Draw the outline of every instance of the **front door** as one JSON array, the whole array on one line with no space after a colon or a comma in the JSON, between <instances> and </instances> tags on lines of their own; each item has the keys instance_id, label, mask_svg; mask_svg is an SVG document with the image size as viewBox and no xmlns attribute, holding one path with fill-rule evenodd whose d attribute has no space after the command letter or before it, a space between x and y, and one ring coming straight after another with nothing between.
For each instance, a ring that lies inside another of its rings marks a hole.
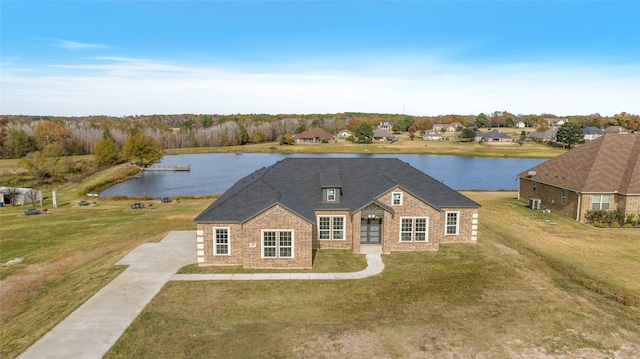
<instances>
[{"instance_id":1,"label":"front door","mask_svg":"<svg viewBox=\"0 0 640 359\"><path fill-rule=\"evenodd\" d=\"M369 219L370 218L365 218L361 220L361 237L360 244L380 244L381 232L381 219L377 218Z\"/></svg>"}]
</instances>

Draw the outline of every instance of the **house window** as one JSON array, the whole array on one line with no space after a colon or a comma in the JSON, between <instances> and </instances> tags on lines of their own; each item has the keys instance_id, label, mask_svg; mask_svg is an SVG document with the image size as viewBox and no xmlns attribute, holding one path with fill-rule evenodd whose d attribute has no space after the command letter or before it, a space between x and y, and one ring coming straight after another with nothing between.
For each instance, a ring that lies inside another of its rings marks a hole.
<instances>
[{"instance_id":1,"label":"house window","mask_svg":"<svg viewBox=\"0 0 640 359\"><path fill-rule=\"evenodd\" d=\"M446 212L446 223L445 234L448 235L458 235L459 227L459 212Z\"/></svg>"},{"instance_id":2,"label":"house window","mask_svg":"<svg viewBox=\"0 0 640 359\"><path fill-rule=\"evenodd\" d=\"M536 191L537 187L537 182L533 181L532 183L532 187L533 191Z\"/></svg>"},{"instance_id":3,"label":"house window","mask_svg":"<svg viewBox=\"0 0 640 359\"><path fill-rule=\"evenodd\" d=\"M567 189L563 189L562 192L561 203L562 205L566 205L567 203L568 192Z\"/></svg>"},{"instance_id":4,"label":"house window","mask_svg":"<svg viewBox=\"0 0 640 359\"><path fill-rule=\"evenodd\" d=\"M401 217L400 238L400 242L426 242L428 238L428 217Z\"/></svg>"},{"instance_id":5,"label":"house window","mask_svg":"<svg viewBox=\"0 0 640 359\"><path fill-rule=\"evenodd\" d=\"M213 228L214 238L214 255L230 255L229 228Z\"/></svg>"},{"instance_id":6,"label":"house window","mask_svg":"<svg viewBox=\"0 0 640 359\"><path fill-rule=\"evenodd\" d=\"M401 206L402 204L402 192L392 192L392 205L395 206Z\"/></svg>"},{"instance_id":7,"label":"house window","mask_svg":"<svg viewBox=\"0 0 640 359\"><path fill-rule=\"evenodd\" d=\"M593 196L592 205L592 209L595 210L609 210L610 208L610 196L608 195L595 195Z\"/></svg>"},{"instance_id":8,"label":"house window","mask_svg":"<svg viewBox=\"0 0 640 359\"><path fill-rule=\"evenodd\" d=\"M319 216L318 219L318 238L321 240L345 240L345 216Z\"/></svg>"},{"instance_id":9,"label":"house window","mask_svg":"<svg viewBox=\"0 0 640 359\"><path fill-rule=\"evenodd\" d=\"M262 238L263 258L293 258L293 230L269 230L267 231L262 231Z\"/></svg>"},{"instance_id":10,"label":"house window","mask_svg":"<svg viewBox=\"0 0 640 359\"><path fill-rule=\"evenodd\" d=\"M335 201L336 199L336 194L335 189L327 189L327 201Z\"/></svg>"}]
</instances>

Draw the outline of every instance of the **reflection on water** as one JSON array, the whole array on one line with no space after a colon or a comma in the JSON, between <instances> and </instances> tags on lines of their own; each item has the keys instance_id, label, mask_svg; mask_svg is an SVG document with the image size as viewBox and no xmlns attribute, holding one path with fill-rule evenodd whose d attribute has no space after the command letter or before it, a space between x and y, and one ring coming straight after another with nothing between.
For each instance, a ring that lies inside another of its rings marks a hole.
<instances>
[{"instance_id":1,"label":"reflection on water","mask_svg":"<svg viewBox=\"0 0 640 359\"><path fill-rule=\"evenodd\" d=\"M395 157L407 163L449 186L457 190L516 190L518 184L516 174L545 161L545 159L497 158L421 155L369 155L347 154L324 154L320 155L306 154L190 154L165 156L157 166L190 165L192 169L188 172L174 171L151 171L140 173L137 178L111 187L101 193L102 198L116 195L156 197L221 194L239 179L262 167L268 166L282 159L290 157L367 157L382 158Z\"/></svg>"}]
</instances>

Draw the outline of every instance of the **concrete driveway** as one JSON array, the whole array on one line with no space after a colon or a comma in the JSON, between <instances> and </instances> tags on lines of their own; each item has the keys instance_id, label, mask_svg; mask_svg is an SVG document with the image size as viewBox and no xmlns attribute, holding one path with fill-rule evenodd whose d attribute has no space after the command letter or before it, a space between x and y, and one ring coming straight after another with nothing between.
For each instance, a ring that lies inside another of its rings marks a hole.
<instances>
[{"instance_id":1,"label":"concrete driveway","mask_svg":"<svg viewBox=\"0 0 640 359\"><path fill-rule=\"evenodd\" d=\"M172 232L158 243L144 243L115 264L130 266L104 287L19 356L18 358L63 358L67 359L100 358L106 353L150 301L182 266L196 262L196 236L195 231Z\"/></svg>"}]
</instances>

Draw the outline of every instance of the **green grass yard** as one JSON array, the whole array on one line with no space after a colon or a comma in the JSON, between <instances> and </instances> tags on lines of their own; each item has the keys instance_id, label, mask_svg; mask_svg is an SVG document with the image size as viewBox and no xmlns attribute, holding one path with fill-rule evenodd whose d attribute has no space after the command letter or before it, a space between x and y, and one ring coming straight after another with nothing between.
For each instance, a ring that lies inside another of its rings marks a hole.
<instances>
[{"instance_id":1,"label":"green grass yard","mask_svg":"<svg viewBox=\"0 0 640 359\"><path fill-rule=\"evenodd\" d=\"M636 230L598 230L554 215L532 212L514 198L513 192L467 194L483 205L480 214L480 238L477 244L443 244L438 252L398 253L383 256L386 267L381 275L367 279L350 281L169 282L108 353L105 358L151 357L333 358L358 357L395 358L428 357L548 357L633 358L640 349L640 291L634 278L640 277L640 236ZM543 220L549 218L558 224L553 227Z\"/></svg>"}]
</instances>

